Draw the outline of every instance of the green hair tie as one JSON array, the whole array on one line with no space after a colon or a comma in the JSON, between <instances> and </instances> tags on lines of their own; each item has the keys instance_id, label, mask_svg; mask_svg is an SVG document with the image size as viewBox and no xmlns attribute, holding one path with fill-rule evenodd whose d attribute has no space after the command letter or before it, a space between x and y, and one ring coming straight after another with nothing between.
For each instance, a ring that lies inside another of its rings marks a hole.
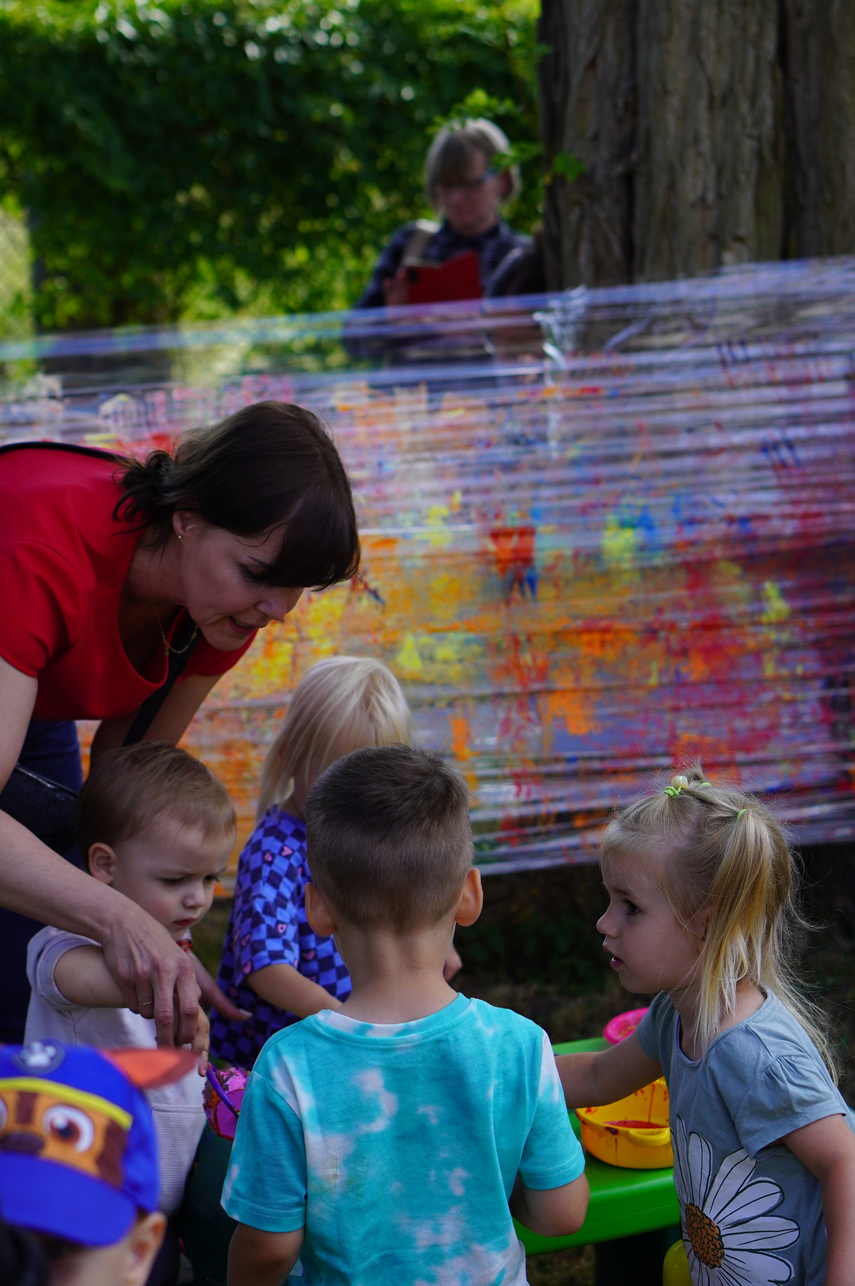
<instances>
[{"instance_id":1,"label":"green hair tie","mask_svg":"<svg viewBox=\"0 0 855 1286\"><path fill-rule=\"evenodd\" d=\"M737 819L744 813L748 810L745 808L743 808L738 811L737 815Z\"/></svg>"},{"instance_id":2,"label":"green hair tie","mask_svg":"<svg viewBox=\"0 0 855 1286\"><path fill-rule=\"evenodd\" d=\"M682 790L688 789L691 784L697 787L710 786L711 783L704 781L694 783L690 783L687 777L682 774L676 774L672 777L670 785L664 788L664 792L671 797L676 798L680 795Z\"/></svg>"}]
</instances>

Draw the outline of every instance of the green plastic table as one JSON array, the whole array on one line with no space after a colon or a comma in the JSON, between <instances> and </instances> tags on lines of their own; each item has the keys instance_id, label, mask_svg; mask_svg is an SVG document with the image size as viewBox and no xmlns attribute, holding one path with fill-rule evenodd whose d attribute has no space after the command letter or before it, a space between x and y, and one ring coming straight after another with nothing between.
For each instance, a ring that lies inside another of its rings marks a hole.
<instances>
[{"instance_id":1,"label":"green plastic table","mask_svg":"<svg viewBox=\"0 0 855 1286\"><path fill-rule=\"evenodd\" d=\"M581 1228L571 1236L556 1238L543 1237L517 1224L517 1232L529 1255L550 1252L569 1247L598 1243L679 1225L679 1210L672 1169L638 1170L615 1167L586 1154L586 1171L591 1193L587 1216ZM595 1051L608 1047L606 1041L600 1037L555 1045L555 1054ZM569 1116L578 1136L581 1130L574 1111Z\"/></svg>"}]
</instances>

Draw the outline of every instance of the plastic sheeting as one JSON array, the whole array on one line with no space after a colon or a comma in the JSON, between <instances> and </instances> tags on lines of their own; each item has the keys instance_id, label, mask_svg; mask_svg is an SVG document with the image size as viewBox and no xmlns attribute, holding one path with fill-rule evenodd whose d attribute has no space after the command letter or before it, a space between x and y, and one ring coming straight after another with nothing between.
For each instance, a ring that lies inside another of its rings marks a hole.
<instances>
[{"instance_id":1,"label":"plastic sheeting","mask_svg":"<svg viewBox=\"0 0 855 1286\"><path fill-rule=\"evenodd\" d=\"M271 396L310 405L329 422L354 483L365 550L361 577L322 595L307 595L283 627L268 627L244 662L218 685L191 729L188 744L222 775L238 801L244 830L251 824L260 761L281 720L290 690L311 662L336 651L378 656L400 677L414 710L418 741L438 747L461 767L472 787L479 864L494 872L592 859L608 809L648 785L651 773L701 756L707 769L777 793L800 841L815 843L855 838L855 492L855 259L740 268L703 279L471 305L44 338L0 348L4 372L0 429L5 439L45 436L144 450L250 402Z\"/></svg>"}]
</instances>

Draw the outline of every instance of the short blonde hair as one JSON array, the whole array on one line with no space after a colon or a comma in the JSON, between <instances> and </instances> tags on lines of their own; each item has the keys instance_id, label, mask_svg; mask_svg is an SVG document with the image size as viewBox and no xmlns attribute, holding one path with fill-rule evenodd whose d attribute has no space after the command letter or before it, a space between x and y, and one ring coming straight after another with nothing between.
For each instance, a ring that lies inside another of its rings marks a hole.
<instances>
[{"instance_id":1,"label":"short blonde hair","mask_svg":"<svg viewBox=\"0 0 855 1286\"><path fill-rule=\"evenodd\" d=\"M171 743L150 741L110 751L95 763L81 791L78 810L78 837L81 853L85 859L92 845L101 842L112 847L145 831L154 819L166 817L182 825L198 826L206 836L225 836L236 829L235 809L225 787L201 761Z\"/></svg>"},{"instance_id":2,"label":"short blonde hair","mask_svg":"<svg viewBox=\"0 0 855 1286\"><path fill-rule=\"evenodd\" d=\"M284 722L264 761L262 768L257 813L259 821L273 804L281 804L291 793L296 775L301 772L308 787L340 754L367 746L411 741L412 717L400 685L389 669L376 659L337 655L320 661L307 671L292 694Z\"/></svg>"},{"instance_id":3,"label":"short blonde hair","mask_svg":"<svg viewBox=\"0 0 855 1286\"><path fill-rule=\"evenodd\" d=\"M473 859L468 787L460 775L435 753L403 744L360 749L336 761L321 775L308 796L306 811L307 852L312 881L344 919L364 930L387 928L402 933L434 926L454 909Z\"/></svg>"},{"instance_id":4,"label":"short blonde hair","mask_svg":"<svg viewBox=\"0 0 855 1286\"><path fill-rule=\"evenodd\" d=\"M436 190L439 185L452 183L465 177L476 155L483 154L489 166L496 156L500 158L509 152L510 146L508 138L498 126L485 118L470 118L462 122L453 123L442 128L433 139L426 158L424 177L425 192L430 206L437 208ZM499 164L498 171L510 175L511 184L505 200L517 196L522 186L518 165Z\"/></svg>"}]
</instances>

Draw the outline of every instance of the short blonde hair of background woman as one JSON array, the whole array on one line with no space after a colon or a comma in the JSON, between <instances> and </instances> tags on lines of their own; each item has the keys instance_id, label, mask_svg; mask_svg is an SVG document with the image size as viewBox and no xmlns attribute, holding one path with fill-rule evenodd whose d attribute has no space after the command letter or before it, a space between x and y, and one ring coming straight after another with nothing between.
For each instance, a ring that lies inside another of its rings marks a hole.
<instances>
[{"instance_id":1,"label":"short blonde hair of background woman","mask_svg":"<svg viewBox=\"0 0 855 1286\"><path fill-rule=\"evenodd\" d=\"M349 656L336 656L323 659L308 670L293 693L284 722L265 759L262 769L256 817L259 821L272 805L283 803L291 793L296 775L301 772L307 790L326 768L337 759L354 750L366 747L410 742L412 738L412 716L398 680L385 665L375 659Z\"/></svg>"},{"instance_id":2,"label":"short blonde hair of background woman","mask_svg":"<svg viewBox=\"0 0 855 1286\"><path fill-rule=\"evenodd\" d=\"M518 195L522 186L518 164L509 163L511 145L505 133L494 123L484 118L468 118L462 122L454 122L440 129L431 144L426 158L424 176L425 191L429 204L438 210L437 187L465 179L478 152L484 156L488 166L495 166L497 173L507 173L511 178L502 200L507 200Z\"/></svg>"}]
</instances>

